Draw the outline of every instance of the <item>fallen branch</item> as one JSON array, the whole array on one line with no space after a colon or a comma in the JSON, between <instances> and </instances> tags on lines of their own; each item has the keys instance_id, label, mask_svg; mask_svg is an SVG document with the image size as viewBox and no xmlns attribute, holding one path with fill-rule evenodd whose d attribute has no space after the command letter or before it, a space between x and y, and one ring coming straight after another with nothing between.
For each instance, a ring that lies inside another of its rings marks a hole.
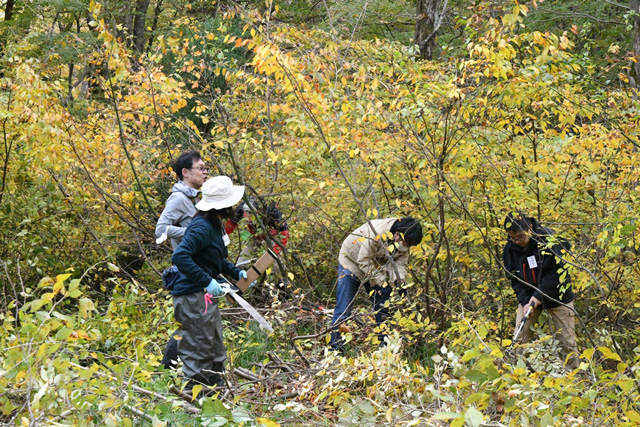
<instances>
[{"instance_id":1,"label":"fallen branch","mask_svg":"<svg viewBox=\"0 0 640 427\"><path fill-rule=\"evenodd\" d=\"M168 397L132 384L131 386L132 390L145 395L164 401L169 401ZM193 414L197 414L201 411L198 408L190 403L183 403L180 406L188 413ZM118 381L118 378L117 378L111 374L107 374L102 372L95 372L95 374L101 377L105 377L113 381ZM82 366L74 363L69 364L77 369L88 370L88 368ZM191 398L185 394L176 389L178 395L184 399L184 395L188 398L187 402L191 402ZM174 386L172 386L171 390L173 393Z\"/></svg>"}]
</instances>

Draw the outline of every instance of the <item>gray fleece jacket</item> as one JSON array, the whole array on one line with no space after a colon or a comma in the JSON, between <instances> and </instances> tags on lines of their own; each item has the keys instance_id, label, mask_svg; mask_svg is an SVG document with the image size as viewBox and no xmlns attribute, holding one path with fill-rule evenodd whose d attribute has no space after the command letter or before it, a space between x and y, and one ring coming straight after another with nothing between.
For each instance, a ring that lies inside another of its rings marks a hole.
<instances>
[{"instance_id":1,"label":"gray fleece jacket","mask_svg":"<svg viewBox=\"0 0 640 427\"><path fill-rule=\"evenodd\" d=\"M179 180L173 187L162 213L156 225L155 234L159 238L166 232L166 237L171 240L172 247L174 251L182 240L187 227L191 222L197 211L195 207L196 200L199 191L188 186Z\"/></svg>"}]
</instances>

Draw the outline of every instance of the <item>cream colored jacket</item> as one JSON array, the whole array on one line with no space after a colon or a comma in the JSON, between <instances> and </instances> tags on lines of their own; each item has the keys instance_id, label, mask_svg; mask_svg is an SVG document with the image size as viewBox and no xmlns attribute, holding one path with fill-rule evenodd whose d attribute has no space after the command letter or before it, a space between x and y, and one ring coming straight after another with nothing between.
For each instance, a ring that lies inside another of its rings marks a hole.
<instances>
[{"instance_id":1,"label":"cream colored jacket","mask_svg":"<svg viewBox=\"0 0 640 427\"><path fill-rule=\"evenodd\" d=\"M339 256L339 263L354 274L362 282L368 281L374 285L381 285L386 282L392 284L397 281L403 282L406 275L406 266L409 256L409 251L399 251L395 249L393 237L387 234L397 218L387 218L389 219L371 220L375 233L367 222L349 235L342 245Z\"/></svg>"}]
</instances>

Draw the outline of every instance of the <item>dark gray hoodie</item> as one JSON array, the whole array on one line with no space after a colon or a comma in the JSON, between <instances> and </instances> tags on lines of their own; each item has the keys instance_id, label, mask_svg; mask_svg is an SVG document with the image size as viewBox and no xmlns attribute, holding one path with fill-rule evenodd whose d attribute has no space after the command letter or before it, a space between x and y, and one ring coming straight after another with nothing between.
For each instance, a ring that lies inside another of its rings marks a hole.
<instances>
[{"instance_id":1,"label":"dark gray hoodie","mask_svg":"<svg viewBox=\"0 0 640 427\"><path fill-rule=\"evenodd\" d=\"M155 233L158 238L158 243L162 243L162 237L166 232L166 238L170 238L173 250L175 250L182 240L186 229L192 220L197 211L195 205L199 191L186 185L183 181L178 181L173 187L162 213L156 225Z\"/></svg>"}]
</instances>

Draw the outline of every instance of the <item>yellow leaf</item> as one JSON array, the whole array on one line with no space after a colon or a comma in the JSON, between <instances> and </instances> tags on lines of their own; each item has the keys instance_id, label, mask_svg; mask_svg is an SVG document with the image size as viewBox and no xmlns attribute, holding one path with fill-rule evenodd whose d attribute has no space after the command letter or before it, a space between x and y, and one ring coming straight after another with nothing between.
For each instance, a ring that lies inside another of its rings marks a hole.
<instances>
[{"instance_id":1,"label":"yellow leaf","mask_svg":"<svg viewBox=\"0 0 640 427\"><path fill-rule=\"evenodd\" d=\"M266 418L257 418L256 420L262 425L263 425L266 427L281 427L279 423L276 422Z\"/></svg>"},{"instance_id":2,"label":"yellow leaf","mask_svg":"<svg viewBox=\"0 0 640 427\"><path fill-rule=\"evenodd\" d=\"M67 280L71 275L72 274L61 274L57 276L56 277L56 284L61 283Z\"/></svg>"},{"instance_id":3,"label":"yellow leaf","mask_svg":"<svg viewBox=\"0 0 640 427\"><path fill-rule=\"evenodd\" d=\"M60 293L58 292L62 292L64 295L64 285L62 281L58 281L54 284L53 289L53 291L54 295Z\"/></svg>"},{"instance_id":4,"label":"yellow leaf","mask_svg":"<svg viewBox=\"0 0 640 427\"><path fill-rule=\"evenodd\" d=\"M203 387L202 385L198 384L199 385L195 385L192 390L192 400L195 400L202 389Z\"/></svg>"},{"instance_id":5,"label":"yellow leaf","mask_svg":"<svg viewBox=\"0 0 640 427\"><path fill-rule=\"evenodd\" d=\"M629 421L631 421L636 424L640 424L640 414L634 411L629 411L624 414L631 420Z\"/></svg>"}]
</instances>

